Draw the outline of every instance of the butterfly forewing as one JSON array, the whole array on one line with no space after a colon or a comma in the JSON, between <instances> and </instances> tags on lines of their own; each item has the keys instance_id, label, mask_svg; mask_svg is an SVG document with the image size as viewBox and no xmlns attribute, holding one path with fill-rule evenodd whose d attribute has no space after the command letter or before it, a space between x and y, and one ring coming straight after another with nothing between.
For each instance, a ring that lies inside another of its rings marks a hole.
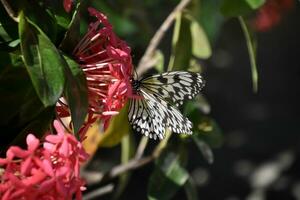
<instances>
[{"instance_id":1,"label":"butterfly forewing","mask_svg":"<svg viewBox=\"0 0 300 200\"><path fill-rule=\"evenodd\" d=\"M182 104L185 100L194 98L201 90L205 83L200 74L191 72L179 71L173 72L167 72L162 74L151 76L141 80L141 86L146 92L153 93L159 95L163 99L169 99L178 106Z\"/></svg>"}]
</instances>

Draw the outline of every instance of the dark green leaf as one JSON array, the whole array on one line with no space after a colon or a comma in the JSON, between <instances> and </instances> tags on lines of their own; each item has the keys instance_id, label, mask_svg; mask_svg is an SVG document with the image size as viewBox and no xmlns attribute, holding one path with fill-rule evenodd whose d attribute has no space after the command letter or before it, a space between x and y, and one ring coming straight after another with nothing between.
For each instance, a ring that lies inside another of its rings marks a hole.
<instances>
[{"instance_id":1,"label":"dark green leaf","mask_svg":"<svg viewBox=\"0 0 300 200\"><path fill-rule=\"evenodd\" d=\"M1 111L0 118L0 124L5 124L18 114L24 102L27 93L31 90L32 86L29 78L25 69L26 68L15 68L7 64L10 63L1 63L5 66L1 66L0 83L1 87L0 88L0 93L3 98L0 98ZM9 55L6 57L0 55L0 59L4 58L3 61L9 61Z\"/></svg>"},{"instance_id":2,"label":"dark green leaf","mask_svg":"<svg viewBox=\"0 0 300 200\"><path fill-rule=\"evenodd\" d=\"M220 128L214 120L204 116L199 118L201 119L195 124L194 123L195 129L195 131L194 132L196 137L200 138L199 139L204 141L212 147L216 147L214 148L220 147L223 143L223 136L222 132Z\"/></svg>"},{"instance_id":3,"label":"dark green leaf","mask_svg":"<svg viewBox=\"0 0 300 200\"><path fill-rule=\"evenodd\" d=\"M6 11L2 5L0 7L0 38L1 36L4 40L5 41L10 41L18 38L18 24L9 17Z\"/></svg>"},{"instance_id":4,"label":"dark green leaf","mask_svg":"<svg viewBox=\"0 0 300 200\"><path fill-rule=\"evenodd\" d=\"M73 14L72 19L65 34L64 38L60 45L60 49L67 53L72 54L72 52L80 40L80 12L81 4L78 4L78 5L74 13Z\"/></svg>"},{"instance_id":5,"label":"dark green leaf","mask_svg":"<svg viewBox=\"0 0 300 200\"><path fill-rule=\"evenodd\" d=\"M65 62L56 48L49 39L39 28L32 24L29 24L22 11L19 17L19 32L21 43L21 51L23 55L24 62L29 74L32 81L34 87L39 97L43 103L45 107L51 105L55 104L62 93L64 85L64 77L63 68L66 64Z\"/></svg>"},{"instance_id":6,"label":"dark green leaf","mask_svg":"<svg viewBox=\"0 0 300 200\"><path fill-rule=\"evenodd\" d=\"M22 5L21 9L24 14L28 20L29 21L33 24L47 36L51 41L55 42L57 34L57 24L55 19L53 15L35 1L27 2L29 1L22 1Z\"/></svg>"},{"instance_id":7,"label":"dark green leaf","mask_svg":"<svg viewBox=\"0 0 300 200\"><path fill-rule=\"evenodd\" d=\"M249 14L252 10L252 9L249 4L248 4L246 0L240 0L236 1L230 0L223 0L223 2L221 6L221 12L222 12L224 16L231 17L237 17L237 16Z\"/></svg>"},{"instance_id":8,"label":"dark green leaf","mask_svg":"<svg viewBox=\"0 0 300 200\"><path fill-rule=\"evenodd\" d=\"M1 71L0 78L0 83L1 87L0 92L3 97L0 100L1 109L0 110L0 126L1 130L9 130L8 132L4 131L1 135L2 135L2 139L0 143L3 148L1 150L5 149L6 145L24 143L26 135L31 132L36 134L39 136L44 133L45 127L48 127L50 118L52 118L54 114L54 107L47 108L47 112L36 94L29 77L25 67L14 67L9 65ZM41 114L46 112L50 115L45 114Z\"/></svg>"},{"instance_id":9,"label":"dark green leaf","mask_svg":"<svg viewBox=\"0 0 300 200\"><path fill-rule=\"evenodd\" d=\"M220 31L219 31L222 26L223 21L224 23L224 18L222 14L220 12L220 8L221 0L210 0L208 1L201 1L200 11L199 9L198 12L198 16L196 16L197 19L203 27L203 28L207 34L208 38L211 43L215 42L216 39Z\"/></svg>"},{"instance_id":10,"label":"dark green leaf","mask_svg":"<svg viewBox=\"0 0 300 200\"><path fill-rule=\"evenodd\" d=\"M206 159L209 164L212 164L214 160L213 152L212 151L208 144L207 144L196 135L194 134L192 137L198 148L202 153L203 157Z\"/></svg>"},{"instance_id":11,"label":"dark green leaf","mask_svg":"<svg viewBox=\"0 0 300 200\"><path fill-rule=\"evenodd\" d=\"M86 79L83 72L80 67L76 62L66 56L64 57L68 65L65 67L65 71L66 83L65 93L64 93L68 103L71 113L72 121L74 129L74 133L77 133L84 122L87 114L88 108L88 99L87 90Z\"/></svg>"},{"instance_id":12,"label":"dark green leaf","mask_svg":"<svg viewBox=\"0 0 300 200\"><path fill-rule=\"evenodd\" d=\"M41 112L39 113L31 120L29 122L22 130L13 141L11 144L11 145L20 144L25 144L26 138L26 136L30 133L34 134L36 137L41 138L43 137L46 131L50 126L50 124L53 120L55 115L55 108L53 105L52 107L48 107Z\"/></svg>"},{"instance_id":13,"label":"dark green leaf","mask_svg":"<svg viewBox=\"0 0 300 200\"><path fill-rule=\"evenodd\" d=\"M197 189L193 180L192 177L189 177L189 178L184 186L187 197L187 200L196 200L200 199L198 197Z\"/></svg>"},{"instance_id":14,"label":"dark green leaf","mask_svg":"<svg viewBox=\"0 0 300 200\"><path fill-rule=\"evenodd\" d=\"M156 199L162 200L166 200L170 199L175 195L179 188L183 186L186 182L189 176L188 172L184 168L182 164L185 156L185 151L182 145L178 147L178 146L172 148L172 149L168 148L160 155L156 163L156 167L155 167L154 171L150 177L148 188L148 199L154 200Z\"/></svg>"}]
</instances>

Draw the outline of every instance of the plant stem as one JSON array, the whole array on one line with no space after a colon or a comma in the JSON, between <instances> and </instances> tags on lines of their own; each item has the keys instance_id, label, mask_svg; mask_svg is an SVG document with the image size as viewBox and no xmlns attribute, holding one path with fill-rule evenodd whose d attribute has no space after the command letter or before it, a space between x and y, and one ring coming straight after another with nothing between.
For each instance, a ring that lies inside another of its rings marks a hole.
<instances>
[{"instance_id":1,"label":"plant stem","mask_svg":"<svg viewBox=\"0 0 300 200\"><path fill-rule=\"evenodd\" d=\"M151 63L152 57L159 44L166 32L171 26L176 17L176 14L184 9L191 1L192 0L182 0L175 8L165 20L158 30L156 32L152 39L151 39L149 44L145 52L138 65L137 69L137 73L139 76L144 73L153 66L153 65L152 61Z\"/></svg>"},{"instance_id":2,"label":"plant stem","mask_svg":"<svg viewBox=\"0 0 300 200\"><path fill-rule=\"evenodd\" d=\"M15 22L19 22L19 20L16 13L14 11L6 0L0 0L5 9L8 14Z\"/></svg>"},{"instance_id":3,"label":"plant stem","mask_svg":"<svg viewBox=\"0 0 300 200\"><path fill-rule=\"evenodd\" d=\"M239 16L238 18L240 23L245 37L248 50L250 61L252 74L252 78L253 90L256 94L258 90L258 74L257 69L256 58L254 49L250 35L249 31L245 22L242 16Z\"/></svg>"}]
</instances>

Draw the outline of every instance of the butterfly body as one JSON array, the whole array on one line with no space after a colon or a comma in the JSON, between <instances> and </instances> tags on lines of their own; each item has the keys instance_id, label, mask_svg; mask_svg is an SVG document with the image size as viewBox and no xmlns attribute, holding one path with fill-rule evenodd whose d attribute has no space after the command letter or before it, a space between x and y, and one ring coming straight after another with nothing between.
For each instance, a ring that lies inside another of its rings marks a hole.
<instances>
[{"instance_id":1,"label":"butterfly body","mask_svg":"<svg viewBox=\"0 0 300 200\"><path fill-rule=\"evenodd\" d=\"M167 128L177 133L182 133L191 134L192 124L187 118L183 116L177 108L185 100L191 99L198 94L204 85L204 81L199 73L180 71L176 71L172 72L168 72L161 74L151 76L138 80L132 79L131 83L133 92L137 97L130 100L129 112L128 115L129 121L135 131L154 139L163 139L165 130Z\"/></svg>"}]
</instances>

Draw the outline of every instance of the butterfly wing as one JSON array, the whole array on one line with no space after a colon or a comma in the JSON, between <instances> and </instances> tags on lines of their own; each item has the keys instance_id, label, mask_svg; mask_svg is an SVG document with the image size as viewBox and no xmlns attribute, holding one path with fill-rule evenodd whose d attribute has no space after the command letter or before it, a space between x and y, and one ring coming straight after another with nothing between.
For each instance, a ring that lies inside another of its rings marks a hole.
<instances>
[{"instance_id":1,"label":"butterfly wing","mask_svg":"<svg viewBox=\"0 0 300 200\"><path fill-rule=\"evenodd\" d=\"M130 103L129 112L129 120L132 125L133 129L137 132L145 135L155 139L158 137L159 139L163 139L166 126L167 127L177 133L184 133L191 134L192 123L178 111L179 110L168 103L164 100L159 98L155 94L147 93L141 89L141 92L144 98L142 99L132 99Z\"/></svg>"},{"instance_id":2,"label":"butterfly wing","mask_svg":"<svg viewBox=\"0 0 300 200\"><path fill-rule=\"evenodd\" d=\"M145 135L155 139L158 138L162 139L164 136L166 126L174 132L191 134L192 124L187 118L183 116L177 108L169 103L168 100L176 104L177 106L182 104L184 100L191 99L198 94L204 85L204 81L199 73L179 71L169 72L148 77L136 82L138 83L139 87L134 88L136 93L142 98L135 98L131 99L128 116L134 130Z\"/></svg>"},{"instance_id":3,"label":"butterfly wing","mask_svg":"<svg viewBox=\"0 0 300 200\"><path fill-rule=\"evenodd\" d=\"M170 100L178 106L183 104L184 100L191 99L195 97L205 85L205 82L202 77L199 73L188 72L184 71L175 71L171 72L167 72L162 74L155 75L145 78L141 80L141 86L145 92L150 93L157 94L161 99L165 99Z\"/></svg>"},{"instance_id":4,"label":"butterfly wing","mask_svg":"<svg viewBox=\"0 0 300 200\"><path fill-rule=\"evenodd\" d=\"M145 94L146 97L133 99L130 100L129 112L128 115L129 121L132 125L132 128L137 132L154 139L158 138L163 139L165 130L165 126L166 124L164 121L165 117L161 115L161 111L158 111L160 108L153 96L153 95L149 94L149 95Z\"/></svg>"}]
</instances>

